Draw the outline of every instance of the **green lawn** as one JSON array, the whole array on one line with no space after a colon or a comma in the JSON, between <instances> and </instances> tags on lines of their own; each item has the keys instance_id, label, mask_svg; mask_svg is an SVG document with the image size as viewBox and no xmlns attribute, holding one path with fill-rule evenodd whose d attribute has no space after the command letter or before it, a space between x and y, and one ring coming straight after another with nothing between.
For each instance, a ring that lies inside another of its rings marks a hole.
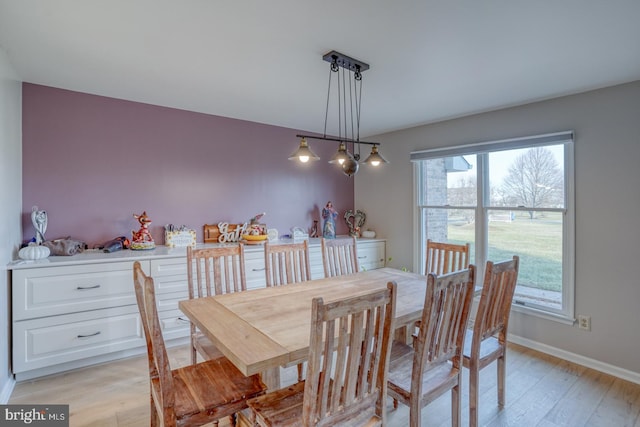
<instances>
[{"instance_id":1,"label":"green lawn","mask_svg":"<svg viewBox=\"0 0 640 427\"><path fill-rule=\"evenodd\" d=\"M522 212L517 215L513 222L489 222L489 248L488 259L494 261L508 259L515 255L520 256L520 269L518 283L522 286L528 286L546 290L561 291L562 273L562 234L561 213L553 213L530 220L527 213ZM474 223L459 225L452 225L448 227L449 240L456 243L471 242L475 240ZM475 259L473 252L471 258Z\"/></svg>"}]
</instances>

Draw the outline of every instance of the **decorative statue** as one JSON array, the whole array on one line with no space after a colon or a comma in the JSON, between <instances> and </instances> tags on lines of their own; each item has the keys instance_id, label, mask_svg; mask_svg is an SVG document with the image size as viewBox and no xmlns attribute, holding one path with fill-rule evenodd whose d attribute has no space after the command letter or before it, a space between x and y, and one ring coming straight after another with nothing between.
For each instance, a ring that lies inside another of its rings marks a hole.
<instances>
[{"instance_id":1,"label":"decorative statue","mask_svg":"<svg viewBox=\"0 0 640 427\"><path fill-rule=\"evenodd\" d=\"M44 235L46 231L48 219L47 214L45 210L38 210L37 206L32 206L31 220L36 232L35 239L37 245L41 245L45 240Z\"/></svg>"},{"instance_id":2,"label":"decorative statue","mask_svg":"<svg viewBox=\"0 0 640 427\"><path fill-rule=\"evenodd\" d=\"M131 243L130 248L134 250L142 250L153 249L155 248L155 244L151 235L148 229L149 224L152 222L144 211L143 213L139 215L133 214L133 217L139 221L140 225L140 229L137 231L132 231L132 239Z\"/></svg>"},{"instance_id":3,"label":"decorative statue","mask_svg":"<svg viewBox=\"0 0 640 427\"><path fill-rule=\"evenodd\" d=\"M333 206L331 201L328 201L325 207L322 211L322 216L324 220L323 227L323 237L329 239L335 239L336 235L335 221L338 215L338 213Z\"/></svg>"},{"instance_id":4,"label":"decorative statue","mask_svg":"<svg viewBox=\"0 0 640 427\"><path fill-rule=\"evenodd\" d=\"M313 238L317 238L318 236L318 220L313 220L313 225L310 231L310 237Z\"/></svg>"},{"instance_id":5,"label":"decorative statue","mask_svg":"<svg viewBox=\"0 0 640 427\"><path fill-rule=\"evenodd\" d=\"M351 210L349 210L345 213L344 218L349 228L350 236L360 237L360 231L366 220L366 214L360 210L356 210L356 214Z\"/></svg>"}]
</instances>

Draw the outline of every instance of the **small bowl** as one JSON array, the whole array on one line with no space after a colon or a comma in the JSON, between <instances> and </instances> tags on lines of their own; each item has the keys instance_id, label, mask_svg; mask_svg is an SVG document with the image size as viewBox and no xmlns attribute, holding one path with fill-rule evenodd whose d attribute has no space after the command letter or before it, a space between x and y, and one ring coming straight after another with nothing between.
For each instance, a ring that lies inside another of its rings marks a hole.
<instances>
[{"instance_id":1,"label":"small bowl","mask_svg":"<svg viewBox=\"0 0 640 427\"><path fill-rule=\"evenodd\" d=\"M242 239L249 241L262 241L267 239L268 237L269 236L265 234L263 235L255 235L243 234L242 237Z\"/></svg>"},{"instance_id":2,"label":"small bowl","mask_svg":"<svg viewBox=\"0 0 640 427\"><path fill-rule=\"evenodd\" d=\"M362 231L361 236L365 238L375 238L376 234L375 231L371 230L364 230L366 231Z\"/></svg>"}]
</instances>

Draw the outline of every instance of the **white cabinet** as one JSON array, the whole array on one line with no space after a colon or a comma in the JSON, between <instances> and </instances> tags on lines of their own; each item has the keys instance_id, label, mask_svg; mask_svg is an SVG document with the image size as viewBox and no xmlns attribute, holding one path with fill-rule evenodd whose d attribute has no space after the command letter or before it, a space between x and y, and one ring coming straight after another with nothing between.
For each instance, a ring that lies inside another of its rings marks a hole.
<instances>
[{"instance_id":1,"label":"white cabinet","mask_svg":"<svg viewBox=\"0 0 640 427\"><path fill-rule=\"evenodd\" d=\"M25 378L64 370L53 366L60 366L92 357L143 346L145 343L139 319L132 282L132 262L115 262L70 266L60 266L14 270L12 278L13 330L12 363L13 371L18 378ZM40 368L45 370L39 374L35 374Z\"/></svg>"},{"instance_id":2,"label":"white cabinet","mask_svg":"<svg viewBox=\"0 0 640 427\"><path fill-rule=\"evenodd\" d=\"M141 353L145 352L145 343L134 292L132 274L133 261L137 260L154 279L159 316L164 340L185 343L189 335L189 323L178 307L178 302L188 298L186 249L159 247L152 251L121 251L110 254L89 252L69 257L54 257L30 264L18 262L9 265L12 275L12 369L18 380L28 379ZM248 290L265 287L264 251L261 245L245 247L245 272ZM377 239L359 239L357 250L361 271L385 267L385 241ZM324 277L319 239L311 239L309 245L312 280Z\"/></svg>"}]
</instances>

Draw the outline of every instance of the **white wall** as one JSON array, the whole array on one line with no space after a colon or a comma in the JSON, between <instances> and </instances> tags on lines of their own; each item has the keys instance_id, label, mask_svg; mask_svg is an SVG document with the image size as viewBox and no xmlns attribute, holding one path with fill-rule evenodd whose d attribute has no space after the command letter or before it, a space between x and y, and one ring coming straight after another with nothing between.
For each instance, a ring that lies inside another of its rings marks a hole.
<instances>
[{"instance_id":1,"label":"white wall","mask_svg":"<svg viewBox=\"0 0 640 427\"><path fill-rule=\"evenodd\" d=\"M0 340L0 403L6 403L12 390L14 382L10 369L10 304L9 279L8 272L4 267L14 258L21 239L21 211L22 199L21 192L22 166L21 141L22 137L21 98L21 85L14 72L3 49L0 47L0 268L3 273L0 277Z\"/></svg>"},{"instance_id":2,"label":"white wall","mask_svg":"<svg viewBox=\"0 0 640 427\"><path fill-rule=\"evenodd\" d=\"M575 130L576 242L576 314L590 315L592 319L591 331L519 313L512 313L510 327L511 334L566 352L626 370L640 379L640 276L636 269L640 260L640 153L640 81L555 99L414 128L369 138L383 143L380 150L390 162L383 170L375 172L362 168L356 178L355 195L357 208L367 213L367 227L374 227L380 236L388 239L388 256L393 257L392 267L413 266L413 171L408 154L414 150L570 130Z\"/></svg>"}]
</instances>

